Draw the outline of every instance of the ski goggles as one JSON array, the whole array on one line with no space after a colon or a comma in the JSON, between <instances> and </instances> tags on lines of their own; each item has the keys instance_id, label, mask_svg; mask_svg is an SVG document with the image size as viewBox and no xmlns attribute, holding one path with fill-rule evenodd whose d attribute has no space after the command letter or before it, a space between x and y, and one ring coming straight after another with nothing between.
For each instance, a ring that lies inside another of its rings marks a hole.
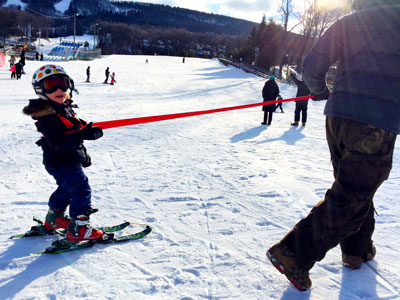
<instances>
[{"instance_id":1,"label":"ski goggles","mask_svg":"<svg viewBox=\"0 0 400 300\"><path fill-rule=\"evenodd\" d=\"M53 93L59 89L60 89L64 92L66 92L69 88L70 86L69 81L66 77L60 76L56 76L58 77L53 77L47 78L44 80L43 81L43 88L45 93L49 94Z\"/></svg>"}]
</instances>

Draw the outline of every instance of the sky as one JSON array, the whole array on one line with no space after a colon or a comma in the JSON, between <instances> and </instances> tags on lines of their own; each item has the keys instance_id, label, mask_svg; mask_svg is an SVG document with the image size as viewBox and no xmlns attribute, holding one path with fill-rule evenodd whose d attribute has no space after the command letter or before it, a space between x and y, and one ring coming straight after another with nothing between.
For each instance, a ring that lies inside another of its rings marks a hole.
<instances>
[{"instance_id":1,"label":"sky","mask_svg":"<svg viewBox=\"0 0 400 300\"><path fill-rule=\"evenodd\" d=\"M219 1L211 0L203 0L199 1L187 0L146 0L145 2L157 4L163 4L175 7L187 8L204 12L220 14L260 23L264 13L268 17L277 15L278 0L217 0Z\"/></svg>"},{"instance_id":2,"label":"sky","mask_svg":"<svg viewBox=\"0 0 400 300\"><path fill-rule=\"evenodd\" d=\"M146 0L141 2L143 2L168 5L174 7L186 8L199 11L224 15L247 20L259 23L261 22L263 15L265 15L267 19L273 18L278 23L281 19L278 9L278 4L281 0L203 0L199 1L187 0ZM336 7L348 2L348 0L337 0L333 1L329 0L318 0L318 4L322 7ZM306 0L293 0L292 3L296 11L303 12Z\"/></svg>"}]
</instances>

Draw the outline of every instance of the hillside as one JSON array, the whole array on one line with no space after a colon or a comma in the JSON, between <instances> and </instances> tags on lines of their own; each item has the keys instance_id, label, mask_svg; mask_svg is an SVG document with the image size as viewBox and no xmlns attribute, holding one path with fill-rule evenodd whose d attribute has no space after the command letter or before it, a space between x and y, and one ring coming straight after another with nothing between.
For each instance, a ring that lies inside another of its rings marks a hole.
<instances>
[{"instance_id":1,"label":"hillside","mask_svg":"<svg viewBox=\"0 0 400 300\"><path fill-rule=\"evenodd\" d=\"M12 6L24 9L30 12L35 11L43 14L60 17L73 15L78 12L81 22L94 21L106 21L129 24L152 26L167 28L176 28L185 29L192 32L225 34L228 35L248 35L255 23L248 21L221 15L211 14L177 7L173 7L166 5L153 4L141 2L112 1L108 0L44 0L40 1L32 0L2 0L1 6Z\"/></svg>"},{"instance_id":2,"label":"hillside","mask_svg":"<svg viewBox=\"0 0 400 300\"><path fill-rule=\"evenodd\" d=\"M152 225L153 232L144 239L121 245L97 245L90 249L51 256L38 256L31 253L44 250L56 237L9 240L9 236L28 230L33 223L32 216L45 217L48 198L57 186L42 166L42 150L34 144L40 137L32 120L20 111L35 96L31 84L31 75L42 63L28 60L22 80L11 80L8 67L0 68L0 174L0 300L123 300L127 299L148 300L311 300L400 299L399 251L400 247L400 143L396 143L391 175L375 195L376 227L373 239L378 251L375 260L365 263L360 270L352 271L342 266L340 248L336 247L311 270L312 290L300 293L266 260L265 251L276 242L320 200L333 182L333 173L325 133L324 101L310 101L308 108L308 122L306 127L291 127L295 103L284 103L284 113L275 113L270 127L261 126L262 112L261 107L105 130L102 139L84 142L92 159L92 166L85 170L93 190L93 206L100 210L90 218L93 225L116 224L125 220ZM80 108L75 110L82 119L95 122L211 109L260 102L264 79L221 64L218 60L189 58L183 63L181 57L112 55L91 62L77 61L60 63L74 80L79 92L73 99ZM103 84L105 67L116 73L117 84L113 86ZM279 83L282 98L291 98L297 93L294 87ZM85 83L85 70L89 64L92 72L91 83ZM125 232L135 231L135 227Z\"/></svg>"}]
</instances>

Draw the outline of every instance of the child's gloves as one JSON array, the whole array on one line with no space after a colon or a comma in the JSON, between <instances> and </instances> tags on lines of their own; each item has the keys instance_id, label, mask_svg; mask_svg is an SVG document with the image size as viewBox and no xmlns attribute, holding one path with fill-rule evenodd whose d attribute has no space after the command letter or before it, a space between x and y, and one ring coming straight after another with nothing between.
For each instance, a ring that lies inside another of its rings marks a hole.
<instances>
[{"instance_id":1,"label":"child's gloves","mask_svg":"<svg viewBox=\"0 0 400 300\"><path fill-rule=\"evenodd\" d=\"M97 127L91 127L93 126L93 122L90 122L81 130L83 137L84 140L95 140L103 136L103 131L101 128Z\"/></svg>"}]
</instances>

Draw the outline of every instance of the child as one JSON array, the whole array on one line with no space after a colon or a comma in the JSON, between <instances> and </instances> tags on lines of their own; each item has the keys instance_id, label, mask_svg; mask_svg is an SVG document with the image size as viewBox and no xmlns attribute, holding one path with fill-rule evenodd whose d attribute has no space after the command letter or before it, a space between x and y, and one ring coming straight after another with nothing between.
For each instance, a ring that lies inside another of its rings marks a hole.
<instances>
[{"instance_id":1,"label":"child","mask_svg":"<svg viewBox=\"0 0 400 300\"><path fill-rule=\"evenodd\" d=\"M113 72L111 76L111 80L110 84L113 85L115 84L113 83L116 83L115 77L115 73Z\"/></svg>"},{"instance_id":2,"label":"child","mask_svg":"<svg viewBox=\"0 0 400 300\"><path fill-rule=\"evenodd\" d=\"M83 144L83 140L95 140L102 136L101 128L92 127L92 123L88 124L77 117L72 108L72 92L74 88L73 82L61 66L53 65L45 65L34 72L32 83L34 89L39 98L30 100L28 106L24 107L23 113L32 117L36 122L37 130L43 134L37 144L43 148L43 162L48 173L54 177L58 187L51 195L48 202L49 208L44 225L46 230L67 229L66 237L69 242L74 243L86 240L93 240L102 238L103 232L89 226L89 216L98 210L91 207L91 188L82 167L87 167L91 165L91 160ZM71 219L64 214L68 205Z\"/></svg>"},{"instance_id":3,"label":"child","mask_svg":"<svg viewBox=\"0 0 400 300\"><path fill-rule=\"evenodd\" d=\"M16 66L14 65L13 64L10 70L11 72L11 79L16 78Z\"/></svg>"},{"instance_id":4,"label":"child","mask_svg":"<svg viewBox=\"0 0 400 300\"><path fill-rule=\"evenodd\" d=\"M280 108L280 112L283 113L284 113L282 105L282 102L278 103L277 102L276 109ZM281 100L284 99L280 96L282 95L278 95L277 100Z\"/></svg>"}]
</instances>

